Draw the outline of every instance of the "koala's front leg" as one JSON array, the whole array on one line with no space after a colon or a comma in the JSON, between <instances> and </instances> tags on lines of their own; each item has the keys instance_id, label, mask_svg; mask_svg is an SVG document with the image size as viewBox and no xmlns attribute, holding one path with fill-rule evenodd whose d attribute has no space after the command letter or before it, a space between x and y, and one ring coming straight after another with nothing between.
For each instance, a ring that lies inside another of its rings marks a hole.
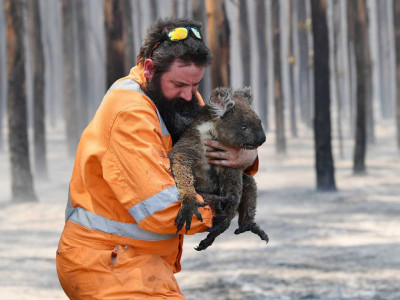
<instances>
[{"instance_id":1,"label":"koala's front leg","mask_svg":"<svg viewBox=\"0 0 400 300\"><path fill-rule=\"evenodd\" d=\"M257 195L257 190L256 183L253 177L248 176L244 174L243 177L243 188L242 197L238 208L239 218L239 228L235 230L235 234L239 234L248 231L250 231L258 235L261 239L266 241L268 243L269 239L267 234L256 224L254 220L256 211Z\"/></svg>"},{"instance_id":2,"label":"koala's front leg","mask_svg":"<svg viewBox=\"0 0 400 300\"><path fill-rule=\"evenodd\" d=\"M188 158L185 154L181 153L177 153L171 158L172 170L178 190L180 197L181 203L181 207L175 220L175 224L177 227L177 233L182 229L185 224L186 232L190 229L193 216L194 214L198 220L203 221L202 217L197 207L203 207L207 205L207 203L201 202L196 201L197 197L196 192L194 186L194 180L190 162Z\"/></svg>"}]
</instances>

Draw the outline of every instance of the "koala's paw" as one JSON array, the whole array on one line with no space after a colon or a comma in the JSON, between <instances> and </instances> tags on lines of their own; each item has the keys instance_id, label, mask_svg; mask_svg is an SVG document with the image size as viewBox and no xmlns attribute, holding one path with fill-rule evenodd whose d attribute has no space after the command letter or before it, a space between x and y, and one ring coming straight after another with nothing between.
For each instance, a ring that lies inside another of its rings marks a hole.
<instances>
[{"instance_id":1,"label":"koala's paw","mask_svg":"<svg viewBox=\"0 0 400 300\"><path fill-rule=\"evenodd\" d=\"M182 208L179 210L178 215L175 220L175 224L177 227L177 233L182 229L186 222L185 230L186 228L186 233L187 233L191 226L191 222L194 214L196 216L198 220L203 221L201 214L198 209L198 207L203 207L207 205L207 203L203 202L195 202L194 205L182 205Z\"/></svg>"},{"instance_id":2,"label":"koala's paw","mask_svg":"<svg viewBox=\"0 0 400 300\"><path fill-rule=\"evenodd\" d=\"M238 229L236 229L234 233L237 234L244 233L242 232L250 231L258 235L261 239L266 241L267 244L269 242L269 238L267 234L259 227L259 225L254 222L252 222L250 223L245 224L241 225Z\"/></svg>"}]
</instances>

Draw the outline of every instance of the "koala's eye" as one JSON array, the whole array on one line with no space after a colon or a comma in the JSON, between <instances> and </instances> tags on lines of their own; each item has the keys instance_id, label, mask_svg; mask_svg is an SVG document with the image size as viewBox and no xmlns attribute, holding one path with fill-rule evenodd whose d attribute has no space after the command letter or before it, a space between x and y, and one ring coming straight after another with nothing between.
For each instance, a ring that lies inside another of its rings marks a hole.
<instances>
[{"instance_id":1,"label":"koala's eye","mask_svg":"<svg viewBox=\"0 0 400 300\"><path fill-rule=\"evenodd\" d=\"M246 125L242 125L241 128L243 131L247 130L247 126Z\"/></svg>"}]
</instances>

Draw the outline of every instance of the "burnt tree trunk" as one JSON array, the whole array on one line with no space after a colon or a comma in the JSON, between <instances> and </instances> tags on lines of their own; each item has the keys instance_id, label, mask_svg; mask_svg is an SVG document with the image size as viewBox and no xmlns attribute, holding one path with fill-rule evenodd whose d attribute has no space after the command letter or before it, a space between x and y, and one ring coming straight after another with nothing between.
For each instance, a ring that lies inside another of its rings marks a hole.
<instances>
[{"instance_id":1,"label":"burnt tree trunk","mask_svg":"<svg viewBox=\"0 0 400 300\"><path fill-rule=\"evenodd\" d=\"M396 59L397 81L397 98L396 102L397 104L396 113L396 117L397 139L397 144L399 151L400 149L400 0L394 0L394 5L393 12L394 10L395 30L395 35L396 55Z\"/></svg>"},{"instance_id":2,"label":"burnt tree trunk","mask_svg":"<svg viewBox=\"0 0 400 300\"><path fill-rule=\"evenodd\" d=\"M133 27L132 12L133 14L132 6L130 0L123 0L123 20L124 24L123 25L126 44L125 51L125 74L127 74L131 71L129 70L136 65L136 57L134 40L133 31Z\"/></svg>"},{"instance_id":3,"label":"burnt tree trunk","mask_svg":"<svg viewBox=\"0 0 400 300\"><path fill-rule=\"evenodd\" d=\"M206 3L207 18L208 36L210 48L213 54L214 59L211 65L211 69L212 87L213 89L219 86L224 86L226 87L230 85L230 29L226 13L224 1L222 0L207 0Z\"/></svg>"},{"instance_id":4,"label":"burnt tree trunk","mask_svg":"<svg viewBox=\"0 0 400 300\"><path fill-rule=\"evenodd\" d=\"M239 35L240 51L242 66L242 85L245 87L251 87L251 60L250 41L250 37L248 17L247 10L247 4L245 0L240 0L238 8L239 10Z\"/></svg>"},{"instance_id":5,"label":"burnt tree trunk","mask_svg":"<svg viewBox=\"0 0 400 300\"><path fill-rule=\"evenodd\" d=\"M328 32L326 14L326 0L312 0L311 4L312 12L312 23L314 46L314 69L315 91L314 129L315 141L316 161L317 189L321 191L332 191L336 190L333 159L331 145L331 127L330 104L329 58L329 47Z\"/></svg>"},{"instance_id":6,"label":"burnt tree trunk","mask_svg":"<svg viewBox=\"0 0 400 300\"><path fill-rule=\"evenodd\" d=\"M85 7L84 0L76 0L77 21L77 25L79 29L77 32L78 37L79 61L79 100L79 133L83 132L89 121L89 101L90 103L89 94L90 80L89 67L89 63L88 38L87 21L85 21Z\"/></svg>"},{"instance_id":7,"label":"burnt tree trunk","mask_svg":"<svg viewBox=\"0 0 400 300\"><path fill-rule=\"evenodd\" d=\"M11 179L12 197L13 201L37 201L33 186L33 180L30 167L28 138L27 129L27 114L25 82L25 65L24 54L25 48L23 40L24 35L23 16L23 10L24 0L5 0L4 3L7 27L7 74L8 82L7 99L9 142L11 169Z\"/></svg>"},{"instance_id":8,"label":"burnt tree trunk","mask_svg":"<svg viewBox=\"0 0 400 300\"><path fill-rule=\"evenodd\" d=\"M157 0L150 0L149 3L150 15L153 21L155 21L158 17L158 11ZM115 0L117 1L119 0Z\"/></svg>"},{"instance_id":9,"label":"burnt tree trunk","mask_svg":"<svg viewBox=\"0 0 400 300\"><path fill-rule=\"evenodd\" d=\"M171 0L171 17L173 18L177 18L178 16L178 0Z\"/></svg>"},{"instance_id":10,"label":"burnt tree trunk","mask_svg":"<svg viewBox=\"0 0 400 300\"><path fill-rule=\"evenodd\" d=\"M62 3L62 24L63 46L63 63L64 71L63 69L64 81L64 109L66 128L67 146L68 154L70 157L74 156L80 138L79 125L79 120L78 118L79 114L77 96L78 98L75 68L75 58L76 60L75 51L75 45L74 10L75 1L63 0Z\"/></svg>"},{"instance_id":11,"label":"burnt tree trunk","mask_svg":"<svg viewBox=\"0 0 400 300\"><path fill-rule=\"evenodd\" d=\"M267 56L266 21L265 16L266 12L265 7L265 0L256 0L256 29L258 34L258 38L256 40L258 45L257 50L258 50L259 64L258 68L259 72L259 115L265 129L268 129L268 118L267 120L268 112L267 89Z\"/></svg>"},{"instance_id":12,"label":"burnt tree trunk","mask_svg":"<svg viewBox=\"0 0 400 300\"><path fill-rule=\"evenodd\" d=\"M300 90L299 97L301 118L304 123L309 127L311 127L311 120L310 95L311 93L309 88L310 86L309 79L308 70L311 66L308 64L309 60L309 48L307 36L309 31L310 31L309 20L307 16L306 6L300 1L295 1L298 14L298 22L299 50L299 70Z\"/></svg>"},{"instance_id":13,"label":"burnt tree trunk","mask_svg":"<svg viewBox=\"0 0 400 300\"><path fill-rule=\"evenodd\" d=\"M350 0L354 21L351 25L354 26L354 33L357 38L355 45L356 66L357 82L356 116L356 127L355 146L353 160L353 170L354 174L364 174L366 171L365 163L367 132L366 116L367 100L367 86L369 83L368 76L369 52L369 48L367 26L367 14L365 2L364 0Z\"/></svg>"},{"instance_id":14,"label":"burnt tree trunk","mask_svg":"<svg viewBox=\"0 0 400 300\"><path fill-rule=\"evenodd\" d=\"M281 65L281 55L280 38L281 40L280 31L280 22L279 17L280 13L279 8L279 1L272 1L272 15L273 37L274 59L274 93L275 115L276 139L276 151L279 153L286 153L286 141L285 137L284 114L284 106L282 88Z\"/></svg>"},{"instance_id":15,"label":"burnt tree trunk","mask_svg":"<svg viewBox=\"0 0 400 300\"><path fill-rule=\"evenodd\" d=\"M33 97L34 119L34 147L35 169L35 175L41 179L45 179L48 177L46 153L45 114L45 103L44 99L45 81L45 69L44 52L42 38L42 26L40 18L39 2L35 0L29 0L29 10L30 32L31 51L33 75Z\"/></svg>"},{"instance_id":16,"label":"burnt tree trunk","mask_svg":"<svg viewBox=\"0 0 400 300\"><path fill-rule=\"evenodd\" d=\"M5 69L6 62L5 55L6 57L5 50L5 43L6 45L5 36L5 25L4 14L3 7L4 9L3 0L0 0L0 152L3 152L4 147L3 142L3 125L4 107L6 96L6 75L4 71Z\"/></svg>"},{"instance_id":17,"label":"burnt tree trunk","mask_svg":"<svg viewBox=\"0 0 400 300\"><path fill-rule=\"evenodd\" d=\"M294 14L294 4L293 0L287 0L288 6L289 7L288 12L288 39L289 51L288 55L289 63L289 71L290 91L289 95L290 111L290 127L291 133L293 137L298 137L296 114L296 108L295 93L296 95L295 86L295 64L296 62L294 50L293 33L293 26L292 22Z\"/></svg>"},{"instance_id":18,"label":"burnt tree trunk","mask_svg":"<svg viewBox=\"0 0 400 300\"><path fill-rule=\"evenodd\" d=\"M121 1L117 0L105 0L104 5L106 45L106 62L107 78L106 80L107 88L111 86L115 81L125 75L125 46L123 22L123 6Z\"/></svg>"},{"instance_id":19,"label":"burnt tree trunk","mask_svg":"<svg viewBox=\"0 0 400 300\"><path fill-rule=\"evenodd\" d=\"M201 0L192 0L191 5L192 7L192 11L193 19L202 23L203 25L206 21L205 5L205 1ZM205 74L202 81L201 81L198 89L201 95L204 97L209 94L210 76L206 75L207 72L209 72L208 67L205 72ZM207 30L203 27L202 34L204 41L208 41Z\"/></svg>"},{"instance_id":20,"label":"burnt tree trunk","mask_svg":"<svg viewBox=\"0 0 400 300\"><path fill-rule=\"evenodd\" d=\"M340 158L344 158L343 135L342 123L343 111L343 101L344 95L342 82L343 76L343 70L341 62L339 59L340 42L341 32L340 28L341 24L340 8L340 4L338 0L334 0L333 5L333 29L334 35L333 39L334 43L334 52L333 56L334 66L334 73L336 78L334 87L336 91L337 99L337 129L339 148L339 152Z\"/></svg>"}]
</instances>

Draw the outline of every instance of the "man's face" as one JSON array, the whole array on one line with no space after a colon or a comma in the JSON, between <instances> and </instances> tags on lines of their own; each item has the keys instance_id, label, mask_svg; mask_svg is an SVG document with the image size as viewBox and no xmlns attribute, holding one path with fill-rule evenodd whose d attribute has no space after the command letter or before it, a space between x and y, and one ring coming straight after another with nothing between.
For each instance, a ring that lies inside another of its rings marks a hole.
<instances>
[{"instance_id":1,"label":"man's face","mask_svg":"<svg viewBox=\"0 0 400 300\"><path fill-rule=\"evenodd\" d=\"M197 90L200 82L203 77L205 66L197 66L193 64L188 64L178 60L173 63L172 64L169 70L161 75L161 91L167 99L181 98L187 101L190 101Z\"/></svg>"},{"instance_id":2,"label":"man's face","mask_svg":"<svg viewBox=\"0 0 400 300\"><path fill-rule=\"evenodd\" d=\"M171 65L170 70L160 75L156 73L147 84L147 92L149 96L155 104L161 115L166 126L172 137L173 143L175 143L197 115L200 108L198 101L195 94L198 88L199 83L203 76L204 72L204 67L198 67L193 64L189 65L179 61L176 61Z\"/></svg>"}]
</instances>

